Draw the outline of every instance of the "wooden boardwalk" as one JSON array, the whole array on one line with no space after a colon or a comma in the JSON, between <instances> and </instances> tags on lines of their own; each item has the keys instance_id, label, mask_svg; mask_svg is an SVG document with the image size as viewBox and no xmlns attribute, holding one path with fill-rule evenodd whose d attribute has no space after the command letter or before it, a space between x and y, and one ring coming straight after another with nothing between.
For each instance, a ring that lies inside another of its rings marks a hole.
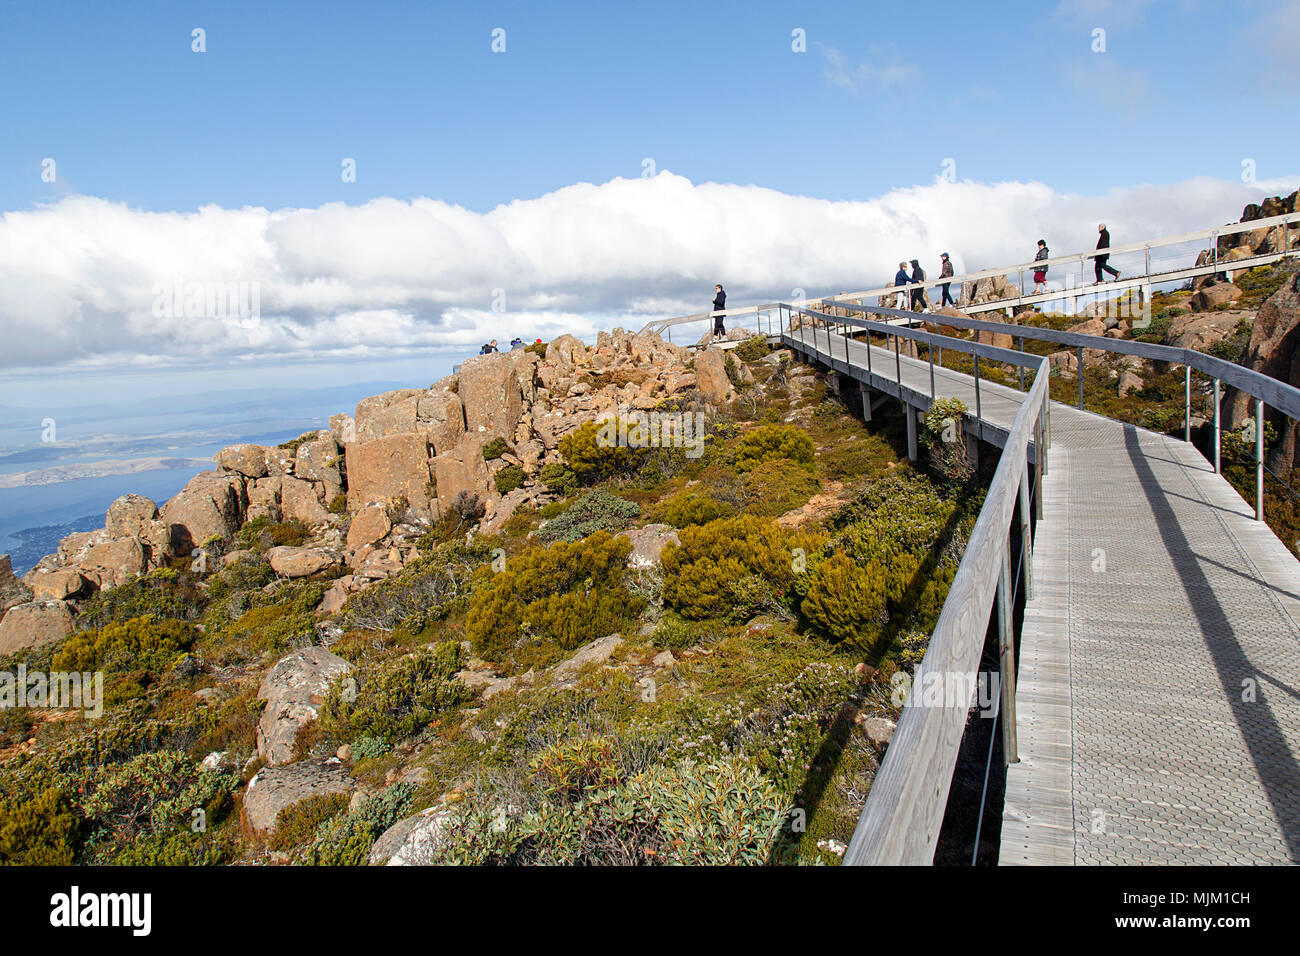
<instances>
[{"instance_id":1,"label":"wooden boardwalk","mask_svg":"<svg viewBox=\"0 0 1300 956\"><path fill-rule=\"evenodd\" d=\"M1193 446L1181 441L1053 402L1052 439L1034 550L1034 595L1026 607L1016 691L1020 761L1008 768L1000 858L1002 864L1228 864L1300 862L1300 563ZM867 346L820 330L784 333L783 340L811 359L865 377ZM931 395L930 364L873 346L869 358L878 386L901 373L905 397L923 407ZM981 382L980 407L990 441L1005 434L1023 397L1014 389ZM935 367L934 394L959 397L975 410L973 378Z\"/></svg>"}]
</instances>

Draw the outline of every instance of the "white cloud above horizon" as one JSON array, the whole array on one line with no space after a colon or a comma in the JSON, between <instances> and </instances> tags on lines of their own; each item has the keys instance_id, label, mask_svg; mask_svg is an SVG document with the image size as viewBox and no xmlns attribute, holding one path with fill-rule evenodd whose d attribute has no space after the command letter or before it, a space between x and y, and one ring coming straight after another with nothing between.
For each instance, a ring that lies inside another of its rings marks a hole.
<instances>
[{"instance_id":1,"label":"white cloud above horizon","mask_svg":"<svg viewBox=\"0 0 1300 956\"><path fill-rule=\"evenodd\" d=\"M0 224L0 368L145 366L260 357L370 358L420 349L465 349L491 338L549 338L566 331L586 337L613 325L637 328L648 319L706 309L715 281L724 283L732 306L789 297L797 287L811 296L887 284L899 260L918 258L930 269L941 251L951 252L958 272L1028 260L1039 235L1059 254L1091 248L1098 220L1108 221L1116 244L1236 221L1243 204L1295 189L1299 176L1248 183L1204 177L1168 185L1134 185L1096 196L1062 193L1041 182L932 182L861 201L832 201L748 185L698 183L665 171L652 178L581 183L479 213L431 199L377 199L358 206L331 204L312 209L202 208L194 212L144 212L104 199L76 194L36 209L4 213ZM257 283L261 311L257 317L155 315L158 290L176 283Z\"/></svg>"}]
</instances>

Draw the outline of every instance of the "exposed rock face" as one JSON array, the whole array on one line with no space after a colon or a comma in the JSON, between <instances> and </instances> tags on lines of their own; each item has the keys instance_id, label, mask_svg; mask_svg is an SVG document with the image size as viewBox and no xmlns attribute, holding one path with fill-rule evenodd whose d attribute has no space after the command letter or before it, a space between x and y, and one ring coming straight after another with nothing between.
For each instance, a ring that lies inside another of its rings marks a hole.
<instances>
[{"instance_id":1,"label":"exposed rock face","mask_svg":"<svg viewBox=\"0 0 1300 956\"><path fill-rule=\"evenodd\" d=\"M292 761L297 733L304 725L317 716L317 708L323 702L331 681L337 676L352 672L352 665L323 647L314 646L302 649L283 658L268 672L258 691L258 697L268 702L257 724L257 752L272 765Z\"/></svg>"},{"instance_id":2,"label":"exposed rock face","mask_svg":"<svg viewBox=\"0 0 1300 956\"><path fill-rule=\"evenodd\" d=\"M320 485L293 477L286 476L278 479L280 484L279 501L280 512L284 520L296 520L308 525L316 525L329 520L329 514L322 501Z\"/></svg>"},{"instance_id":3,"label":"exposed rock face","mask_svg":"<svg viewBox=\"0 0 1300 956\"><path fill-rule=\"evenodd\" d=\"M266 555L273 570L286 577L296 578L309 576L334 565L341 563L340 555L325 549L305 547L280 546L271 548Z\"/></svg>"},{"instance_id":4,"label":"exposed rock face","mask_svg":"<svg viewBox=\"0 0 1300 956\"><path fill-rule=\"evenodd\" d=\"M523 396L518 373L513 363L493 356L483 356L465 362L459 373L459 395L464 407L466 430L479 435L485 442L497 437L513 440L515 428L522 414Z\"/></svg>"},{"instance_id":5,"label":"exposed rock face","mask_svg":"<svg viewBox=\"0 0 1300 956\"><path fill-rule=\"evenodd\" d=\"M227 447L221 450L214 457L221 469L237 473L246 477L255 479L268 475L268 469L265 451L262 446L251 444L244 444Z\"/></svg>"},{"instance_id":6,"label":"exposed rock face","mask_svg":"<svg viewBox=\"0 0 1300 956\"><path fill-rule=\"evenodd\" d=\"M10 607L0 619L0 657L25 648L38 648L60 641L73 630L73 617L67 604L62 601L35 601Z\"/></svg>"},{"instance_id":7,"label":"exposed rock face","mask_svg":"<svg viewBox=\"0 0 1300 956\"><path fill-rule=\"evenodd\" d=\"M650 568L661 563L661 554L667 543L680 544L677 533L671 526L664 524L649 524L643 527L622 532L618 536L628 538L633 544L627 562L629 568L638 569Z\"/></svg>"},{"instance_id":8,"label":"exposed rock face","mask_svg":"<svg viewBox=\"0 0 1300 956\"><path fill-rule=\"evenodd\" d=\"M141 542L134 538L121 538L99 543L89 548L79 562L82 573L96 581L100 588L121 586L143 573L146 568L145 552Z\"/></svg>"},{"instance_id":9,"label":"exposed rock face","mask_svg":"<svg viewBox=\"0 0 1300 956\"><path fill-rule=\"evenodd\" d=\"M715 405L722 405L735 399L735 391L726 373L725 352L717 347L710 347L698 352L695 361L695 370L697 387L703 397L709 402Z\"/></svg>"},{"instance_id":10,"label":"exposed rock face","mask_svg":"<svg viewBox=\"0 0 1300 956\"><path fill-rule=\"evenodd\" d=\"M1168 337L1169 344L1178 347L1191 348L1204 351L1234 334L1242 319L1253 320L1254 313L1243 311L1213 311L1177 316L1171 321Z\"/></svg>"},{"instance_id":11,"label":"exposed rock face","mask_svg":"<svg viewBox=\"0 0 1300 956\"><path fill-rule=\"evenodd\" d=\"M408 866L429 864L440 844L443 835L454 816L453 811L445 808L431 807L398 822L383 833L375 842L370 852L369 861L370 865Z\"/></svg>"},{"instance_id":12,"label":"exposed rock face","mask_svg":"<svg viewBox=\"0 0 1300 956\"><path fill-rule=\"evenodd\" d=\"M1256 316L1249 344L1242 360L1242 365L1300 388L1300 356L1296 353L1300 340L1300 272L1299 268L1261 307ZM1297 446L1294 423L1278 413L1269 412L1269 419L1278 430L1280 439L1269 455L1269 467L1279 474L1290 474L1297 462ZM1237 429L1253 412L1253 402L1248 394L1233 391L1226 398L1228 427Z\"/></svg>"},{"instance_id":13,"label":"exposed rock face","mask_svg":"<svg viewBox=\"0 0 1300 956\"><path fill-rule=\"evenodd\" d=\"M6 554L0 554L0 618L10 608L18 604L26 603L32 599L32 593L30 588L13 574L10 556Z\"/></svg>"},{"instance_id":14,"label":"exposed rock face","mask_svg":"<svg viewBox=\"0 0 1300 956\"><path fill-rule=\"evenodd\" d=\"M1017 294L1015 288L1006 276L995 276L972 282L963 283L963 301L978 304L1009 298Z\"/></svg>"},{"instance_id":15,"label":"exposed rock face","mask_svg":"<svg viewBox=\"0 0 1300 956\"><path fill-rule=\"evenodd\" d=\"M482 453L483 439L478 433L467 432L452 450L434 458L435 479L437 486L437 501L441 512L446 512L462 491L480 495L481 500L491 496L489 472Z\"/></svg>"},{"instance_id":16,"label":"exposed rock face","mask_svg":"<svg viewBox=\"0 0 1300 956\"><path fill-rule=\"evenodd\" d=\"M348 445L346 456L349 485L348 506L350 510L358 510L370 502L392 500L402 495L419 514L430 515L428 482L430 478L428 437L423 432L409 432Z\"/></svg>"},{"instance_id":17,"label":"exposed rock face","mask_svg":"<svg viewBox=\"0 0 1300 956\"><path fill-rule=\"evenodd\" d=\"M431 389L417 399L417 420L426 431L435 453L440 453L453 447L465 432L465 412L460 396L446 384Z\"/></svg>"},{"instance_id":18,"label":"exposed rock face","mask_svg":"<svg viewBox=\"0 0 1300 956\"><path fill-rule=\"evenodd\" d=\"M1242 293L1241 289L1231 283L1218 283L1200 288L1189 300L1189 306L1195 312L1201 312L1227 305L1239 299Z\"/></svg>"},{"instance_id":19,"label":"exposed rock face","mask_svg":"<svg viewBox=\"0 0 1300 956\"><path fill-rule=\"evenodd\" d=\"M348 531L347 540L348 547L355 551L376 543L383 539L391 530L392 524L384 508L378 504L365 507L354 517Z\"/></svg>"},{"instance_id":20,"label":"exposed rock face","mask_svg":"<svg viewBox=\"0 0 1300 956\"><path fill-rule=\"evenodd\" d=\"M244 826L253 836L265 839L275 832L279 812L310 797L334 794L348 794L355 790L356 784L347 771L335 757L327 760L308 760L282 766L267 767L258 772L250 782L244 796L241 815Z\"/></svg>"},{"instance_id":21,"label":"exposed rock face","mask_svg":"<svg viewBox=\"0 0 1300 956\"><path fill-rule=\"evenodd\" d=\"M156 502L146 497L134 494L130 494L119 497L111 504L106 514L106 530L110 536L115 538L138 537L146 533L158 513Z\"/></svg>"},{"instance_id":22,"label":"exposed rock face","mask_svg":"<svg viewBox=\"0 0 1300 956\"><path fill-rule=\"evenodd\" d=\"M318 496L328 500L342 491L343 481L339 466L341 450L332 433L328 431L319 431L316 439L304 442L298 447L294 464L294 474L297 479L320 484L323 494Z\"/></svg>"},{"instance_id":23,"label":"exposed rock face","mask_svg":"<svg viewBox=\"0 0 1300 956\"><path fill-rule=\"evenodd\" d=\"M219 472L202 472L190 479L183 490L165 504L161 510L161 520L169 527L171 544L177 553L186 554L214 537L224 539L230 537L241 526L247 504L244 484L238 477Z\"/></svg>"}]
</instances>

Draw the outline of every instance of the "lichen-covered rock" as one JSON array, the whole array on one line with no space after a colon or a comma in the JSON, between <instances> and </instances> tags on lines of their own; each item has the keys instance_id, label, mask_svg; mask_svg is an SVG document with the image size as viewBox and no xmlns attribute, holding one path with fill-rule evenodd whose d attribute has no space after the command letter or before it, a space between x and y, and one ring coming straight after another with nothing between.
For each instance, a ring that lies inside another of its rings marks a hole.
<instances>
[{"instance_id":1,"label":"lichen-covered rock","mask_svg":"<svg viewBox=\"0 0 1300 956\"><path fill-rule=\"evenodd\" d=\"M454 819L454 812L448 808L431 807L398 822L383 833L373 844L369 858L370 864L396 866L428 865L439 847L444 834Z\"/></svg>"},{"instance_id":2,"label":"lichen-covered rock","mask_svg":"<svg viewBox=\"0 0 1300 956\"><path fill-rule=\"evenodd\" d=\"M726 372L725 352L718 348L710 347L698 352L695 361L695 371L697 388L706 401L716 405L728 403L735 398L735 391Z\"/></svg>"},{"instance_id":3,"label":"lichen-covered rock","mask_svg":"<svg viewBox=\"0 0 1300 956\"><path fill-rule=\"evenodd\" d=\"M267 674L258 690L258 698L268 701L257 725L257 752L271 765L287 763L293 759L297 733L307 723L317 717L319 705L323 702L331 681L338 676L352 672L352 665L323 647L311 646L292 653L278 661Z\"/></svg>"},{"instance_id":4,"label":"lichen-covered rock","mask_svg":"<svg viewBox=\"0 0 1300 956\"><path fill-rule=\"evenodd\" d=\"M619 536L628 538L633 544L627 562L629 568L644 569L660 565L662 552L667 543L680 544L676 530L666 524L649 524L642 527L621 532Z\"/></svg>"},{"instance_id":5,"label":"lichen-covered rock","mask_svg":"<svg viewBox=\"0 0 1300 956\"><path fill-rule=\"evenodd\" d=\"M430 515L429 481L431 476L428 439L425 433L409 432L352 444L346 450L349 510L355 511L372 502L394 500L401 495L418 514Z\"/></svg>"},{"instance_id":6,"label":"lichen-covered rock","mask_svg":"<svg viewBox=\"0 0 1300 956\"><path fill-rule=\"evenodd\" d=\"M467 432L451 451L438 455L433 461L437 488L437 499L441 512L447 512L462 491L477 495L484 503L492 494L489 472L482 452L483 440L477 433Z\"/></svg>"},{"instance_id":7,"label":"lichen-covered rock","mask_svg":"<svg viewBox=\"0 0 1300 956\"><path fill-rule=\"evenodd\" d=\"M516 367L506 353L473 358L463 364L458 374L460 400L463 404L467 432L476 434L485 442L497 437L513 440L515 426L523 412L523 395Z\"/></svg>"},{"instance_id":8,"label":"lichen-covered rock","mask_svg":"<svg viewBox=\"0 0 1300 956\"><path fill-rule=\"evenodd\" d=\"M160 518L170 529L171 544L177 554L185 554L214 538L224 539L230 537L240 527L247 504L247 498L243 479L234 474L218 472L201 472L189 480L181 492L165 503L160 512Z\"/></svg>"},{"instance_id":9,"label":"lichen-covered rock","mask_svg":"<svg viewBox=\"0 0 1300 956\"><path fill-rule=\"evenodd\" d=\"M270 548L266 557L275 572L289 578L306 577L342 562L338 553L322 548L283 546Z\"/></svg>"},{"instance_id":10,"label":"lichen-covered rock","mask_svg":"<svg viewBox=\"0 0 1300 956\"><path fill-rule=\"evenodd\" d=\"M221 469L255 479L266 476L268 472L265 447L254 444L242 444L224 448L217 452L214 458Z\"/></svg>"},{"instance_id":11,"label":"lichen-covered rock","mask_svg":"<svg viewBox=\"0 0 1300 956\"><path fill-rule=\"evenodd\" d=\"M354 516L348 531L347 540L348 548L355 551L378 542L388 535L392 528L392 524L384 507L378 504L373 504L365 507Z\"/></svg>"},{"instance_id":12,"label":"lichen-covered rock","mask_svg":"<svg viewBox=\"0 0 1300 956\"><path fill-rule=\"evenodd\" d=\"M266 839L275 833L279 812L310 797L334 794L351 794L356 788L356 784L344 766L335 758L306 760L281 766L272 766L261 769L250 781L244 796L241 817L246 830L255 838Z\"/></svg>"},{"instance_id":13,"label":"lichen-covered rock","mask_svg":"<svg viewBox=\"0 0 1300 956\"><path fill-rule=\"evenodd\" d=\"M110 506L106 514L105 527L110 536L117 538L128 537L140 537L145 534L150 524L157 516L158 510L155 501L144 496L135 494L127 494L116 499Z\"/></svg>"}]
</instances>

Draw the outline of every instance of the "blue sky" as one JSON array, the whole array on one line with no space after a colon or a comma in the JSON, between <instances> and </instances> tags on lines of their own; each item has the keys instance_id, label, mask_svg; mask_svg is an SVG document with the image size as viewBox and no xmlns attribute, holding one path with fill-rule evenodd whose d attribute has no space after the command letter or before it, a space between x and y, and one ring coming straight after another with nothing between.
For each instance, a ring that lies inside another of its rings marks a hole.
<instances>
[{"instance_id":1,"label":"blue sky","mask_svg":"<svg viewBox=\"0 0 1300 956\"><path fill-rule=\"evenodd\" d=\"M876 197L891 188L928 182L951 157L959 177L987 181L1039 179L1058 189L1093 193L1138 182L1169 183L1199 175L1234 177L1244 156L1255 158L1262 178L1282 171L1297 149L1296 126L1281 119L1294 104L1288 55L1270 25L1285 3L1093 3L1001 3L994 14L966 3L664 3L5 3L0 43L5 134L0 144L0 209L23 209L73 190L150 210L193 210L202 205L286 207L429 195L479 211L579 182L640 175L644 157L691 180L763 185L783 192L837 200ZM41 183L40 160L56 157L63 183ZM339 181L343 157L357 159L357 183ZM491 53L491 30L506 29L506 53ZM193 27L206 30L206 53L191 52ZM807 53L791 52L794 28L806 30ZM1106 29L1106 53L1091 52L1096 27Z\"/></svg>"},{"instance_id":2,"label":"blue sky","mask_svg":"<svg viewBox=\"0 0 1300 956\"><path fill-rule=\"evenodd\" d=\"M1300 184L1295 114L1300 1L1110 0L908 6L873 3L64 3L21 1L0 4L0 341L0 368L11 374L181 366L210 369L293 362L371 363L429 352L461 354L488 339L579 334L707 308L715 281L726 284L733 305L886 284L901 257L935 264L949 250L959 271L1027 260L1039 235L1059 254L1092 247L1096 221L1107 220L1116 244L1235 221L1243 205ZM251 314L180 314L160 304L158 289L232 285L258 290ZM505 53L492 52L493 30L505 30ZM344 160L356 161L356 182L341 176ZM195 28L204 30L205 52L193 52Z\"/></svg>"}]
</instances>

